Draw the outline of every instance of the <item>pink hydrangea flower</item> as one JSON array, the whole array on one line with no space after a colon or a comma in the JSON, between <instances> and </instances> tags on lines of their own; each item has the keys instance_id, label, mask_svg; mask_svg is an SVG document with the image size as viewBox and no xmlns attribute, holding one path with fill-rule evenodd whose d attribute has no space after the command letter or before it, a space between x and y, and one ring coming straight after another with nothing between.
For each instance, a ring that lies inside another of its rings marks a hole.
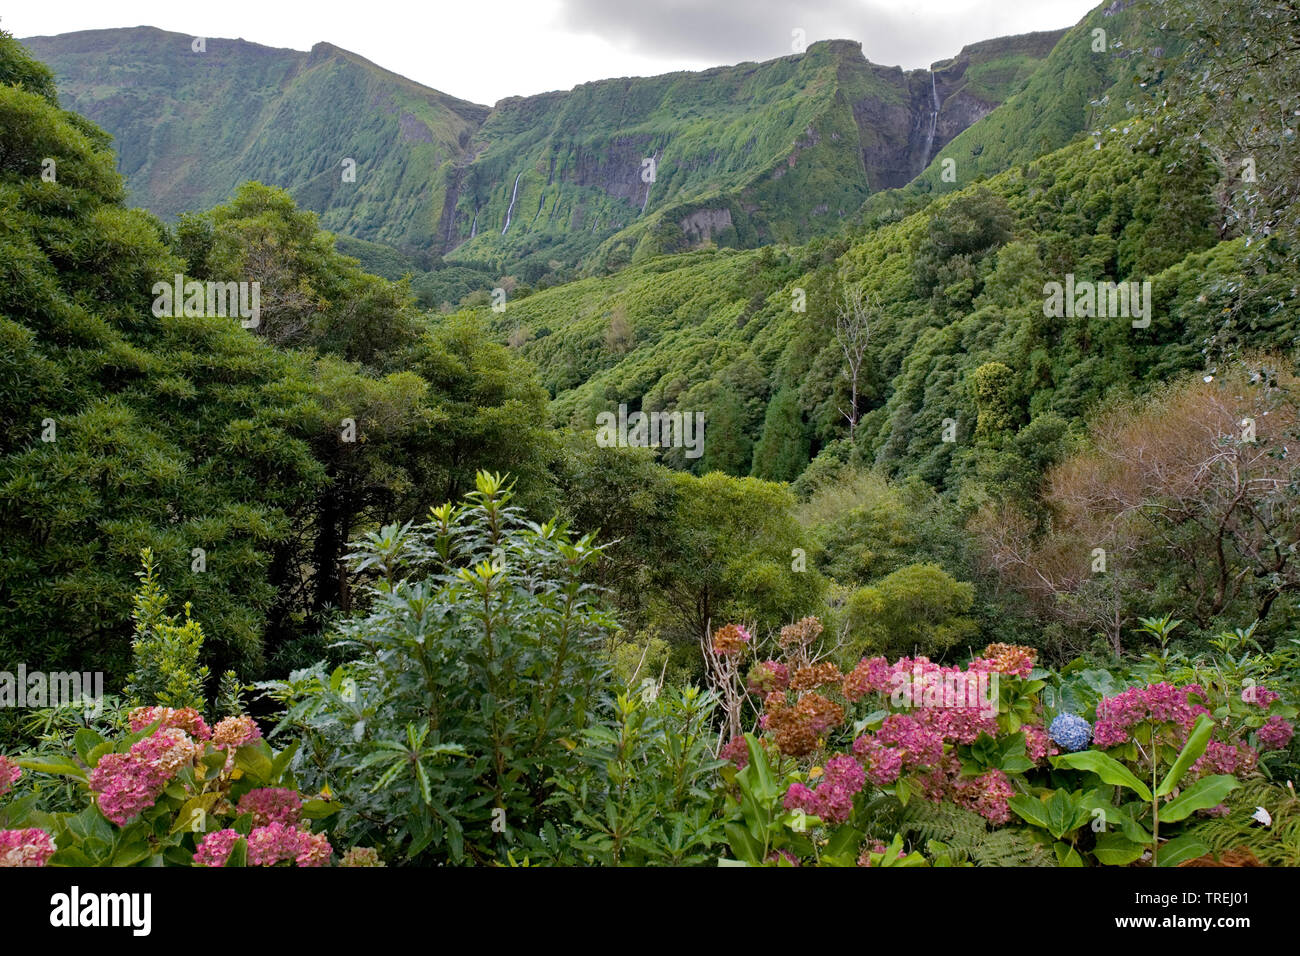
<instances>
[{"instance_id":1,"label":"pink hydrangea flower","mask_svg":"<svg viewBox=\"0 0 1300 956\"><path fill-rule=\"evenodd\" d=\"M1279 716L1273 716L1257 731L1257 740L1262 750L1283 750L1288 746L1294 734L1294 727L1290 722Z\"/></svg>"},{"instance_id":2,"label":"pink hydrangea flower","mask_svg":"<svg viewBox=\"0 0 1300 956\"><path fill-rule=\"evenodd\" d=\"M884 657L863 658L843 680L842 689L845 697L852 702L856 702L868 693L886 693L890 691L892 670Z\"/></svg>"},{"instance_id":3,"label":"pink hydrangea flower","mask_svg":"<svg viewBox=\"0 0 1300 956\"><path fill-rule=\"evenodd\" d=\"M235 829L225 829L207 834L199 844L193 858L195 865L211 867L223 867L228 859L235 845L241 836Z\"/></svg>"},{"instance_id":4,"label":"pink hydrangea flower","mask_svg":"<svg viewBox=\"0 0 1300 956\"><path fill-rule=\"evenodd\" d=\"M876 736L878 740L885 745L899 748L902 752L904 766L909 770L938 765L943 755L944 738L938 733L926 727L920 719L904 714L892 714L885 718Z\"/></svg>"},{"instance_id":5,"label":"pink hydrangea flower","mask_svg":"<svg viewBox=\"0 0 1300 956\"><path fill-rule=\"evenodd\" d=\"M174 709L160 706L134 708L129 715L130 726L133 733L139 731L160 720L160 729L179 729L199 740L207 740L211 738L211 731L201 714L193 708Z\"/></svg>"},{"instance_id":6,"label":"pink hydrangea flower","mask_svg":"<svg viewBox=\"0 0 1300 956\"><path fill-rule=\"evenodd\" d=\"M1241 701L1249 703L1253 703L1264 709L1268 708L1272 703L1280 698L1280 694L1265 687L1254 685L1249 685L1242 690Z\"/></svg>"},{"instance_id":7,"label":"pink hydrangea flower","mask_svg":"<svg viewBox=\"0 0 1300 956\"><path fill-rule=\"evenodd\" d=\"M1229 743L1210 741L1201 757L1196 760L1190 771L1192 778L1207 774L1230 774L1247 773L1254 770L1258 759L1258 753L1243 742Z\"/></svg>"},{"instance_id":8,"label":"pink hydrangea flower","mask_svg":"<svg viewBox=\"0 0 1300 956\"><path fill-rule=\"evenodd\" d=\"M748 762L748 748L744 736L734 736L725 746L721 748L718 755L720 759L729 760L739 769L743 770Z\"/></svg>"},{"instance_id":9,"label":"pink hydrangea flower","mask_svg":"<svg viewBox=\"0 0 1300 956\"><path fill-rule=\"evenodd\" d=\"M1026 756L1037 764L1048 757L1057 755L1059 750L1045 729L1034 725L1026 725L1022 727L1026 740Z\"/></svg>"},{"instance_id":10,"label":"pink hydrangea flower","mask_svg":"<svg viewBox=\"0 0 1300 956\"><path fill-rule=\"evenodd\" d=\"M0 755L0 796L6 794L18 780L22 773L21 767L10 758Z\"/></svg>"},{"instance_id":11,"label":"pink hydrangea flower","mask_svg":"<svg viewBox=\"0 0 1300 956\"><path fill-rule=\"evenodd\" d=\"M976 777L959 781L954 788L953 798L956 803L978 813L994 824L1003 824L1009 822L1011 815L1009 799L1015 794L1005 773L997 769L991 769Z\"/></svg>"},{"instance_id":12,"label":"pink hydrangea flower","mask_svg":"<svg viewBox=\"0 0 1300 956\"><path fill-rule=\"evenodd\" d=\"M248 864L255 866L271 866L281 862L292 862L299 866L314 867L327 865L332 849L325 836L277 823L253 829L248 838Z\"/></svg>"},{"instance_id":13,"label":"pink hydrangea flower","mask_svg":"<svg viewBox=\"0 0 1300 956\"><path fill-rule=\"evenodd\" d=\"M299 867L320 867L327 866L331 858L332 848L324 834L315 834L305 830L300 830L298 850L295 860Z\"/></svg>"},{"instance_id":14,"label":"pink hydrangea flower","mask_svg":"<svg viewBox=\"0 0 1300 956\"><path fill-rule=\"evenodd\" d=\"M238 814L251 813L255 826L264 826L271 823L278 823L291 826L298 824L301 812L302 804L300 795L295 790L284 788L260 788L248 792L240 798L237 808Z\"/></svg>"},{"instance_id":15,"label":"pink hydrangea flower","mask_svg":"<svg viewBox=\"0 0 1300 956\"><path fill-rule=\"evenodd\" d=\"M180 729L159 729L151 736L134 744L128 753L111 753L103 756L89 777L89 787L96 795L100 809L106 818L121 827L154 804L159 796L176 773L201 753L201 748Z\"/></svg>"},{"instance_id":16,"label":"pink hydrangea flower","mask_svg":"<svg viewBox=\"0 0 1300 956\"><path fill-rule=\"evenodd\" d=\"M1162 682L1145 688L1133 687L1113 697L1103 699L1098 703L1092 741L1096 746L1103 749L1127 742L1134 726L1144 721L1173 724L1185 730L1190 728L1200 713L1209 713L1204 707L1194 706L1188 700L1189 691L1204 693L1199 687L1181 688Z\"/></svg>"},{"instance_id":17,"label":"pink hydrangea flower","mask_svg":"<svg viewBox=\"0 0 1300 956\"><path fill-rule=\"evenodd\" d=\"M54 853L56 848L49 834L38 828L0 830L0 867L43 867Z\"/></svg>"},{"instance_id":18,"label":"pink hydrangea flower","mask_svg":"<svg viewBox=\"0 0 1300 956\"><path fill-rule=\"evenodd\" d=\"M855 740L852 746L853 751L863 763L867 777L874 786L881 787L894 783L898 778L902 770L903 760L903 752L897 749L885 746L873 736L865 734Z\"/></svg>"},{"instance_id":19,"label":"pink hydrangea flower","mask_svg":"<svg viewBox=\"0 0 1300 956\"><path fill-rule=\"evenodd\" d=\"M234 717L227 717L220 721L214 729L212 735L213 742L216 746L234 749L262 738L261 732L253 718L246 715L242 715Z\"/></svg>"}]
</instances>

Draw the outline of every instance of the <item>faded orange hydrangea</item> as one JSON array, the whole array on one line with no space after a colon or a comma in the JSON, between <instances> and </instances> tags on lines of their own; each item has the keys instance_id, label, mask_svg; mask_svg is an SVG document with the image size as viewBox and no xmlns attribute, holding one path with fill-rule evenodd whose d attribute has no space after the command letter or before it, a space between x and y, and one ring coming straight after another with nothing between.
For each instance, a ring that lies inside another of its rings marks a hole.
<instances>
[{"instance_id":1,"label":"faded orange hydrangea","mask_svg":"<svg viewBox=\"0 0 1300 956\"><path fill-rule=\"evenodd\" d=\"M713 651L719 655L728 656L738 654L750 643L751 635L743 628L734 624L729 624L715 632L713 636Z\"/></svg>"},{"instance_id":2,"label":"faded orange hydrangea","mask_svg":"<svg viewBox=\"0 0 1300 956\"><path fill-rule=\"evenodd\" d=\"M800 691L809 690L826 685L839 683L845 678L836 665L830 662L823 662L807 667L801 668L795 671L790 682L790 686L793 690Z\"/></svg>"},{"instance_id":3,"label":"faded orange hydrangea","mask_svg":"<svg viewBox=\"0 0 1300 956\"><path fill-rule=\"evenodd\" d=\"M808 616L795 623L782 628L778 640L779 645L783 648L788 649L795 646L808 646L822 633L823 624L814 616Z\"/></svg>"},{"instance_id":4,"label":"faded orange hydrangea","mask_svg":"<svg viewBox=\"0 0 1300 956\"><path fill-rule=\"evenodd\" d=\"M769 734L783 753L792 756L806 756L818 748L820 738L825 731L843 721L843 707L816 693L808 693L801 697L796 705L791 708L783 694L773 693L766 697L761 725L764 731Z\"/></svg>"},{"instance_id":5,"label":"faded orange hydrangea","mask_svg":"<svg viewBox=\"0 0 1300 956\"><path fill-rule=\"evenodd\" d=\"M1007 675L1027 677L1035 665L1037 650L1030 647L1001 643L991 643L984 650L981 656L988 664L990 669Z\"/></svg>"}]
</instances>

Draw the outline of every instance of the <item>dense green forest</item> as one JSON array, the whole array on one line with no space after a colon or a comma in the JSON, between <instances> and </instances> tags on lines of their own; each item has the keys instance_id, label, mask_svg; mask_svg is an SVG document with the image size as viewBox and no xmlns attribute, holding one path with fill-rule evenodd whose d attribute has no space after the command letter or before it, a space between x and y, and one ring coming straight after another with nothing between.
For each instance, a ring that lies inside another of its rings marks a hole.
<instances>
[{"instance_id":1,"label":"dense green forest","mask_svg":"<svg viewBox=\"0 0 1300 956\"><path fill-rule=\"evenodd\" d=\"M841 40L762 64L587 86L482 108L424 89L326 44L294 59L239 47L288 116L256 149L279 149L337 189L334 156L352 135L381 142L407 128L391 116L355 134L331 128L318 99L336 83L386 84L434 132L372 187L400 214L246 177L216 198L205 183L169 183L161 216L129 203L124 172L158 187L160 164L127 97L104 96L123 139L65 107L41 49L74 50L50 37L30 48L0 32L0 716L0 863L75 865L524 865L1166 865L1227 858L1300 866L1299 748L1291 731L1300 698L1300 429L1297 219L1300 12L1291 4L1142 0L1097 8L1070 30L973 45L923 78L953 116L939 145L904 152L905 173L874 166L861 103L907 100L920 77L873 66ZM622 222L630 195L544 170L608 148L595 166L626 186L661 145L655 215ZM27 673L100 673L106 692L93 711L46 688L14 705L18 665ZM213 312L214 290L257 288L257 313ZM559 209L567 226L502 229L512 207L521 218ZM456 249L420 239L439 221L465 233ZM582 117L606 118L585 143L560 141ZM123 62L97 39L87 63ZM458 211L425 208L432 183ZM607 226L573 233L575 208ZM493 228L468 238L467 211ZM982 696L944 699L952 683ZM231 115L230 131L266 122Z\"/></svg>"}]
</instances>

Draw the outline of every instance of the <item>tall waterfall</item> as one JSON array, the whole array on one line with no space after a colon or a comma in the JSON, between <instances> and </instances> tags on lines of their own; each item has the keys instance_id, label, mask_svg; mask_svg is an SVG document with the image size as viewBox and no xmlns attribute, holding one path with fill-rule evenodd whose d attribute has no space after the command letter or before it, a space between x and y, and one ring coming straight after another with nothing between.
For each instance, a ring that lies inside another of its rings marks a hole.
<instances>
[{"instance_id":1,"label":"tall waterfall","mask_svg":"<svg viewBox=\"0 0 1300 956\"><path fill-rule=\"evenodd\" d=\"M501 235L505 235L511 222L511 218L517 195L519 180L522 174L522 170L517 176L514 185L510 202Z\"/></svg>"},{"instance_id":2,"label":"tall waterfall","mask_svg":"<svg viewBox=\"0 0 1300 956\"><path fill-rule=\"evenodd\" d=\"M922 170L928 165L935 135L938 115L940 106L933 70L931 68L932 94L932 108L928 133L918 172Z\"/></svg>"}]
</instances>

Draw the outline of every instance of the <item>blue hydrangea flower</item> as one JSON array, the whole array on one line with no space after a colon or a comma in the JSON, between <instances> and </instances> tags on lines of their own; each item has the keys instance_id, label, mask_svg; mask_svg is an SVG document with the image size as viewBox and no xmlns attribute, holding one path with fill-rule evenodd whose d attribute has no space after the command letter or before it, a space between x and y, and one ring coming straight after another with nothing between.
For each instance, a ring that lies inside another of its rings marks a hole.
<instances>
[{"instance_id":1,"label":"blue hydrangea flower","mask_svg":"<svg viewBox=\"0 0 1300 956\"><path fill-rule=\"evenodd\" d=\"M1057 716L1050 725L1048 732L1052 740L1067 751L1072 752L1079 751L1087 747L1091 739L1092 727L1086 720L1074 714L1064 713Z\"/></svg>"}]
</instances>

